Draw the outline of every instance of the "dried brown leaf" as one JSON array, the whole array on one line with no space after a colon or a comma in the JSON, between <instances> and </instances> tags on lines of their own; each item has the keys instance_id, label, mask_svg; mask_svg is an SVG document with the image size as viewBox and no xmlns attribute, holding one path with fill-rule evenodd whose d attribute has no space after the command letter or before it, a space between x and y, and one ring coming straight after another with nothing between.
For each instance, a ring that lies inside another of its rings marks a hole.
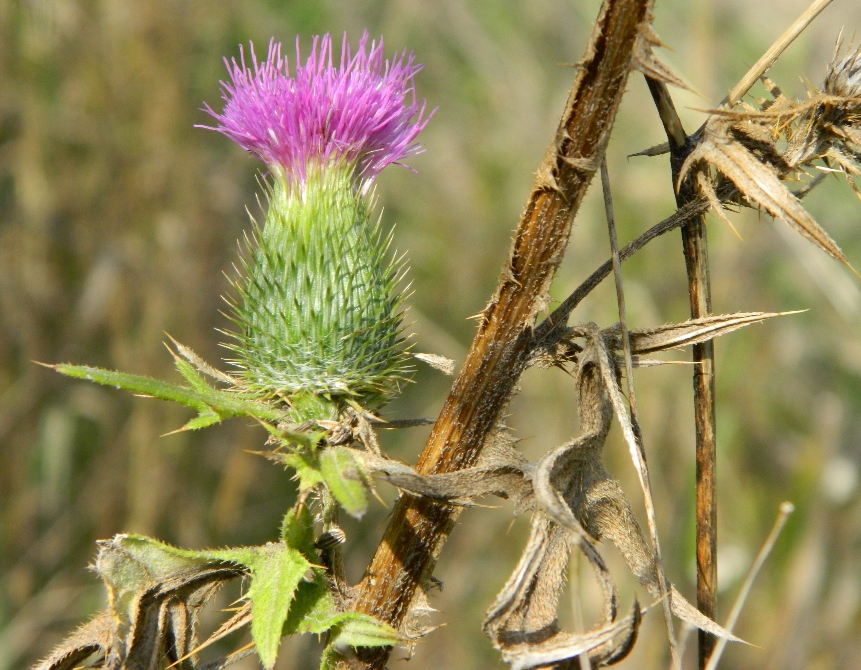
<instances>
[{"instance_id":1,"label":"dried brown leaf","mask_svg":"<svg viewBox=\"0 0 861 670\"><path fill-rule=\"evenodd\" d=\"M653 51L653 47L665 46L661 41L649 23L644 23L640 25L639 36L632 55L632 63L634 68L648 77L682 89L692 91L688 85L666 65L656 57Z\"/></svg>"},{"instance_id":2,"label":"dried brown leaf","mask_svg":"<svg viewBox=\"0 0 861 670\"><path fill-rule=\"evenodd\" d=\"M514 500L516 515L531 508L532 492L531 475L532 467L514 447L516 441L509 438L503 433L493 440L485 449L476 466L449 473L433 475L420 475L410 466L370 452L354 452L368 471L400 489L412 494L464 506L472 506L475 498L490 494Z\"/></svg>"},{"instance_id":3,"label":"dried brown leaf","mask_svg":"<svg viewBox=\"0 0 861 670\"><path fill-rule=\"evenodd\" d=\"M541 644L533 644L513 645L503 648L502 653L503 659L510 664L513 670L527 670L556 663L605 648L619 635L626 635L623 643L610 654L598 654L594 660L590 658L590 664L600 666L611 665L622 660L630 651L639 629L642 613L636 600L630 615L624 619L599 629L582 634L561 633Z\"/></svg>"},{"instance_id":4,"label":"dried brown leaf","mask_svg":"<svg viewBox=\"0 0 861 670\"><path fill-rule=\"evenodd\" d=\"M100 652L107 656L116 647L115 640L115 628L112 615L110 610L104 610L98 614L90 621L79 628L65 639L48 657L35 666L34 670L71 670L92 654ZM110 663L106 661L105 665L109 667L114 661Z\"/></svg>"},{"instance_id":5,"label":"dried brown leaf","mask_svg":"<svg viewBox=\"0 0 861 670\"><path fill-rule=\"evenodd\" d=\"M655 328L631 330L629 334L633 354L641 355L680 348L718 337L752 324L759 323L769 318L800 313L799 311L777 313L755 312L710 316ZM601 332L610 349L621 349L621 340L618 324Z\"/></svg>"},{"instance_id":6,"label":"dried brown leaf","mask_svg":"<svg viewBox=\"0 0 861 670\"><path fill-rule=\"evenodd\" d=\"M455 361L439 355L427 353L413 353L413 357L426 363L432 367L440 371L444 374L449 376L454 374L455 366Z\"/></svg>"}]
</instances>

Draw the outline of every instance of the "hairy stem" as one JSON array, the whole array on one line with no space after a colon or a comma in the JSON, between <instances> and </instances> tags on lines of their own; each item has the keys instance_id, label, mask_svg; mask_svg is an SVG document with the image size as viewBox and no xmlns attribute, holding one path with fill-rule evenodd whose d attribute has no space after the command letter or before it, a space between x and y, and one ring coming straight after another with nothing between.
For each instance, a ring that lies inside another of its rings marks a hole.
<instances>
[{"instance_id":1,"label":"hairy stem","mask_svg":"<svg viewBox=\"0 0 861 670\"><path fill-rule=\"evenodd\" d=\"M527 361L533 339L533 321L546 302L549 285L563 257L573 220L603 153L624 91L634 50L641 29L650 19L653 0L604 0L554 140L540 165L534 186L515 235L509 258L490 304L485 308L475 339L415 468L421 475L449 472L473 465L508 401ZM356 608L397 627L403 622L416 592L431 576L437 557L458 515L455 507L403 496L396 506L379 547L359 587ZM388 649L362 650L363 667L383 668L390 653Z\"/></svg>"}]
</instances>

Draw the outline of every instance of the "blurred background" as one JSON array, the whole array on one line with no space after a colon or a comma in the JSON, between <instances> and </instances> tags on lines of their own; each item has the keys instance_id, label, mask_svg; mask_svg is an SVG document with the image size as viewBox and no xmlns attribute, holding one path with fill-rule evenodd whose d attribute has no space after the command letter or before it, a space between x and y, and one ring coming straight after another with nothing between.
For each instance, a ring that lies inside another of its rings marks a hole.
<instances>
[{"instance_id":1,"label":"blurred background","mask_svg":"<svg viewBox=\"0 0 861 670\"><path fill-rule=\"evenodd\" d=\"M0 670L28 667L104 604L103 586L87 567L96 554L95 540L123 532L145 533L191 549L272 541L294 490L288 474L251 453L265 442L264 430L237 420L199 432L162 436L191 418L183 409L61 377L33 361L89 364L177 380L163 343L167 333L217 363L228 322L220 313L239 239L257 210L259 163L217 133L193 128L211 121L200 109L205 100L218 109L223 62L251 39L261 52L273 35L291 51L297 33L305 49L315 33L385 35L388 55L409 47L426 66L417 79L418 95L439 109L421 139L427 151L409 162L417 172L392 168L378 179L379 204L411 266L410 326L416 349L463 361L479 313L490 297L537 166L554 131L599 4L597 0L342 0L1 0L0 5ZM734 333L717 342L721 618L726 612L783 499L798 507L750 597L737 632L757 647L733 647L724 658L726 668L850 668L861 658L861 283L781 223L749 212L732 216L743 240L716 217L708 217L715 312L809 310ZM409 668L503 668L480 628L483 612L516 564L529 524L503 503L492 509L467 510L445 549L435 574L445 585L432 601L444 625L417 646ZM674 93L689 132L806 5L806 1L658 0L655 27L670 48L659 53L699 94ZM636 383L669 578L694 600L693 433L690 368L664 366L637 371ZM622 243L673 212L667 158L625 158L665 139L641 76L634 73L607 152ZM688 302L678 233L653 243L624 266L629 320L634 328L687 319ZM577 434L574 383L561 371L528 371L508 420L531 459ZM809 82L821 82L840 27L849 38L861 27L861 3L838 0L785 54L770 74L790 95L804 97ZM609 254L599 189L593 186L577 220L552 296L560 301ZM804 202L857 266L861 268L861 205L846 184L830 178ZM451 379L423 367L385 417L436 417ZM378 503L362 524L346 523L348 575L358 581L383 529L388 510ZM667 668L669 657L658 610L647 616L640 641L623 668ZM582 605L587 626L600 609L590 571L574 561L562 621L572 627L569 601ZM642 497L624 444L615 430L605 454L608 466L640 510ZM573 320L610 325L617 320L613 287L607 282L576 311ZM284 642L278 668L316 668L318 642L310 636ZM413 463L429 431L415 429L382 436L389 452ZM617 554L605 551L629 607L638 589ZM210 631L238 591L228 589L204 618ZM203 655L209 658L246 644L240 635ZM394 492L379 486L390 507Z\"/></svg>"}]
</instances>

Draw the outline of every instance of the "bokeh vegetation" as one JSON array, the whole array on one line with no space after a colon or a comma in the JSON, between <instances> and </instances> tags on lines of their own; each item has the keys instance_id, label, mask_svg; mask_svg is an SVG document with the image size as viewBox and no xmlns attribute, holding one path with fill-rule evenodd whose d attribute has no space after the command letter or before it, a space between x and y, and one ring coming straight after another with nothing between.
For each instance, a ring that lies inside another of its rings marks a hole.
<instances>
[{"instance_id":1,"label":"bokeh vegetation","mask_svg":"<svg viewBox=\"0 0 861 670\"><path fill-rule=\"evenodd\" d=\"M475 328L469 318L485 306L505 257L514 226L561 109L599 3L564 0L355 0L232 0L4 0L0 10L0 670L26 667L103 604L102 585L85 569L95 552L94 541L121 532L144 533L192 549L272 540L294 489L287 474L247 451L261 449L265 431L236 421L202 431L160 437L189 419L180 409L64 378L32 361L85 363L172 379L172 360L161 344L168 332L212 362L220 359L228 321L219 311L249 211L257 215L258 163L219 135L192 127L208 120L199 107L218 101L222 61L251 39L261 49L273 35L287 44L322 32L385 35L389 53L409 47L427 67L418 77L419 95L440 109L421 138L428 152L409 161L419 173L390 169L376 187L386 226L396 224L396 246L408 254L414 291L410 316L416 349L462 360ZM732 648L724 658L730 668L849 668L861 657L861 285L846 271L780 223L749 212L734 217L743 239L709 216L715 312L809 310L733 334L717 342L721 609L725 612L782 499L798 507L742 616L738 633L761 648ZM503 667L480 629L482 613L517 561L527 524L506 506L465 512L435 572L445 585L433 602L446 624L418 646L410 667ZM660 54L699 94L676 95L688 131L703 121L699 110L715 104L806 4L803 0L760 2L658 0L655 27L673 51ZM668 574L689 595L693 580L693 425L689 368L666 365L637 372L638 396ZM633 75L608 153L621 241L627 241L672 212L667 160L625 157L665 139L641 76ZM624 266L630 324L641 327L686 319L688 302L678 235L652 244ZM572 381L559 372L532 370L508 419L531 458L570 438L576 430ZM805 95L801 76L820 82L841 25L849 38L861 25L861 5L839 0L780 59L770 76L796 97ZM599 191L594 187L577 222L552 298L559 300L609 255ZM861 205L846 185L832 178L805 202L857 267L861 265ZM436 416L450 380L425 367L385 416ZM369 519L346 525L349 576L358 580L382 530L387 510L378 504ZM621 667L667 668L661 618L652 613L634 653ZM608 282L574 314L577 321L616 322L615 298ZM608 450L608 467L636 501L636 476L618 434ZM412 463L426 437L425 428L385 434L386 449ZM314 668L315 640L285 641L279 668ZM598 601L587 568L581 576L574 566L571 593L583 593L587 624ZM635 588L620 559L607 551L629 603Z\"/></svg>"}]
</instances>

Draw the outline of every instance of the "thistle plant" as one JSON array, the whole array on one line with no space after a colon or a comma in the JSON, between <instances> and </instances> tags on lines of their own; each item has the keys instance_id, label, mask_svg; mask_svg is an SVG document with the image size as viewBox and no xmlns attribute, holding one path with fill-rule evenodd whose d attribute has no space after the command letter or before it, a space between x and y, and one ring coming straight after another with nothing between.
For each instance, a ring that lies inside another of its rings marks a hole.
<instances>
[{"instance_id":1,"label":"thistle plant","mask_svg":"<svg viewBox=\"0 0 861 670\"><path fill-rule=\"evenodd\" d=\"M408 352L402 333L402 262L390 254L391 234L384 234L373 212L373 182L382 169L420 151L415 139L430 118L416 98L412 81L421 68L407 51L391 61L385 60L383 40L370 42L366 32L354 53L345 34L337 66L330 36L317 37L303 66L298 38L293 73L279 43L271 42L266 60L259 63L251 45L250 60L226 61L231 82L223 84L224 109L220 113L204 107L219 123L213 128L264 160L265 222L252 227L229 304L234 327L229 345L237 372L230 376L205 362L184 345L174 342L176 366L188 384L181 386L140 376L77 365L55 365L60 372L186 405L199 412L183 429L199 429L233 416L246 416L264 423L276 448L268 456L296 470L300 499L286 514L278 544L213 551L185 551L141 536L120 536L101 544L95 567L111 594L111 606L63 644L40 668L64 670L99 650L105 667L158 667L164 660L184 668L196 667L191 657L196 651L195 624L198 612L223 582L241 575L250 578L245 608L225 625L229 631L250 622L254 645L265 668L273 667L281 637L292 632L328 633L330 641L323 663L327 665L349 646L392 644L402 639L397 631L367 615L350 612L340 593L331 589L333 565L321 566L318 551L344 540L337 523L339 504L357 518L363 515L371 488L366 471L350 450L338 446L356 440L375 445L369 422L409 376ZM322 526L315 545L315 526Z\"/></svg>"},{"instance_id":2,"label":"thistle plant","mask_svg":"<svg viewBox=\"0 0 861 670\"><path fill-rule=\"evenodd\" d=\"M369 43L365 33L354 55L344 36L339 65L334 67L331 38L315 39L306 63L301 66L298 41L294 76L277 42L271 42L267 59L260 64L251 48L251 69L243 58L228 65L232 82L224 84L224 112L207 111L219 122L216 129L267 163L267 211L264 225L254 230L237 289L238 297L230 304L236 329L231 346L243 385L264 397L282 399L297 420L334 419L349 401L372 411L382 407L410 372L401 331L400 266L388 256L392 236L383 234L371 214L373 181L383 168L419 151L415 138L427 122L424 105L417 104L411 82L420 68L406 52L392 62L383 61L383 41Z\"/></svg>"}]
</instances>

